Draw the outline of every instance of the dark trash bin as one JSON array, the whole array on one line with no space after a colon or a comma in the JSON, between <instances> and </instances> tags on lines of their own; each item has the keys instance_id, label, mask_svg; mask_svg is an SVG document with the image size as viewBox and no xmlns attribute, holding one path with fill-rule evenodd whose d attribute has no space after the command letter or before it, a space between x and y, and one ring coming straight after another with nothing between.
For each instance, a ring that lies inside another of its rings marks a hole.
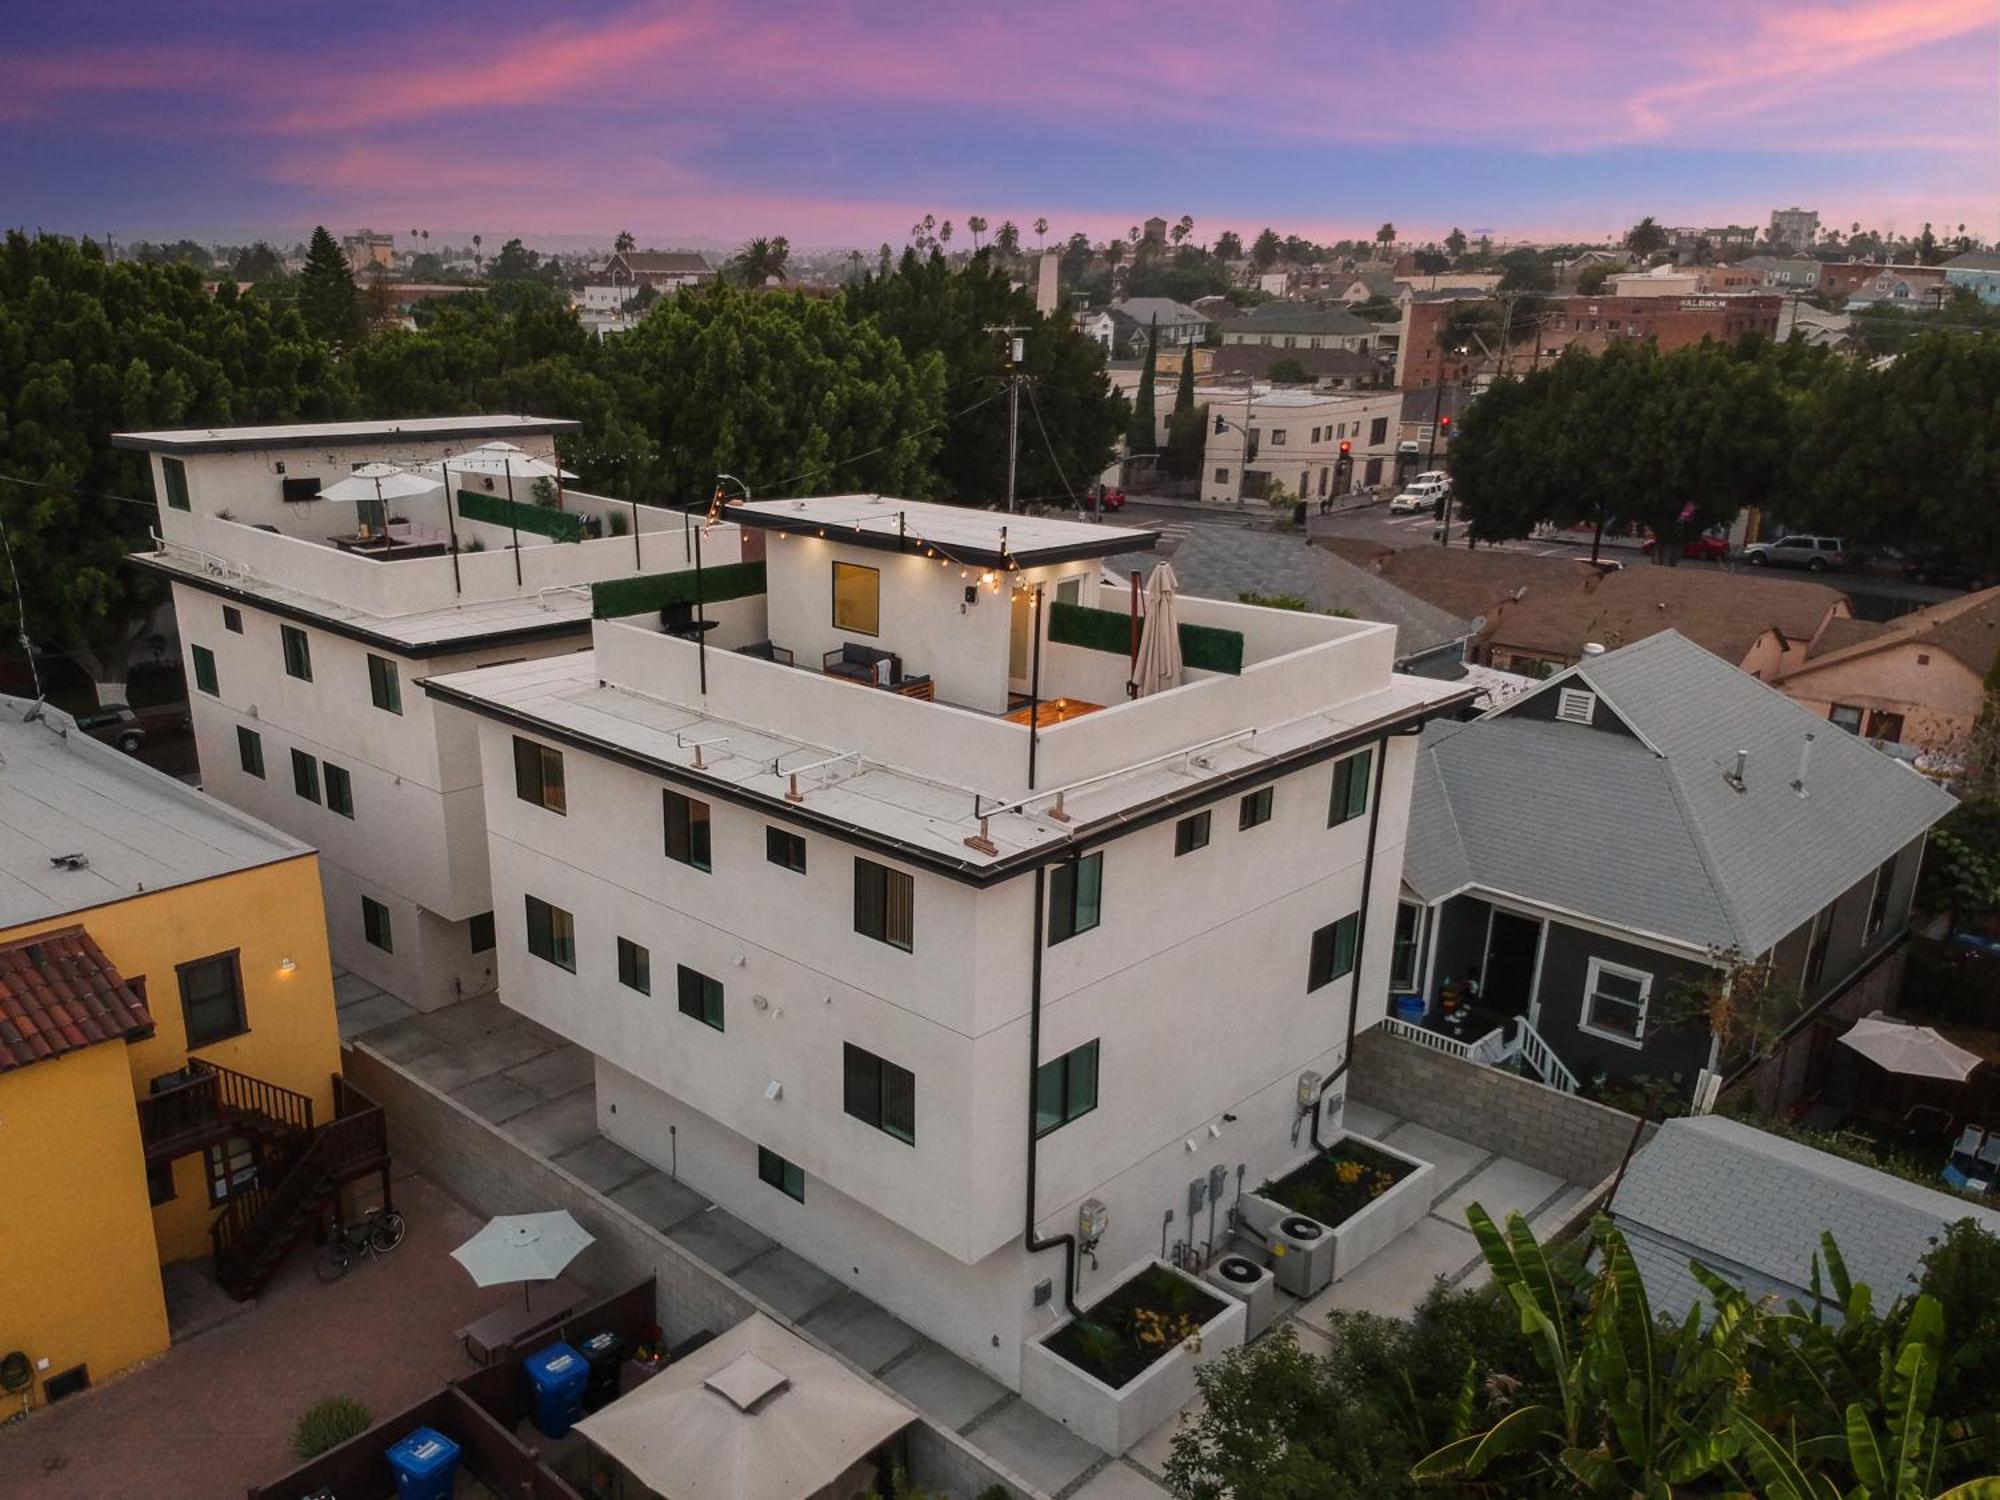
<instances>
[{"instance_id":1,"label":"dark trash bin","mask_svg":"<svg viewBox=\"0 0 2000 1500\"><path fill-rule=\"evenodd\" d=\"M590 1369L582 1355L567 1343L557 1342L527 1357L524 1367L534 1395L535 1426L550 1439L562 1438L582 1412L582 1400Z\"/></svg>"},{"instance_id":2,"label":"dark trash bin","mask_svg":"<svg viewBox=\"0 0 2000 1500\"><path fill-rule=\"evenodd\" d=\"M455 1475L460 1455L459 1445L434 1429L420 1427L388 1450L387 1461L395 1477L399 1500L450 1500L455 1488Z\"/></svg>"},{"instance_id":3,"label":"dark trash bin","mask_svg":"<svg viewBox=\"0 0 2000 1500\"><path fill-rule=\"evenodd\" d=\"M588 1376L582 1400L584 1411L594 1412L616 1399L620 1392L620 1375L628 1347L628 1341L616 1333L606 1330L583 1340L578 1347L588 1367Z\"/></svg>"}]
</instances>

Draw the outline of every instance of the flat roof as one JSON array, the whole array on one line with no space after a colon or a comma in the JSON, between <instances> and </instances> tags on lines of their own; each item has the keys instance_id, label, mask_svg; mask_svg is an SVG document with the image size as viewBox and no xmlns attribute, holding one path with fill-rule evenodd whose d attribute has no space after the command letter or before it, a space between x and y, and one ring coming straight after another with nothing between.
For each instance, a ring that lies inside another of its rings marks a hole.
<instances>
[{"instance_id":1,"label":"flat roof","mask_svg":"<svg viewBox=\"0 0 2000 1500\"><path fill-rule=\"evenodd\" d=\"M142 894L210 879L310 853L312 848L78 731L67 713L45 706L38 721L27 722L31 701L0 695L0 929L61 916ZM55 861L74 854L84 859L75 869Z\"/></svg>"},{"instance_id":2,"label":"flat roof","mask_svg":"<svg viewBox=\"0 0 2000 1500\"><path fill-rule=\"evenodd\" d=\"M738 503L727 506L724 517L743 526L825 537L848 544L922 556L932 547L955 561L987 567L1034 566L1151 549L1159 540L1158 532L863 493Z\"/></svg>"},{"instance_id":3,"label":"flat roof","mask_svg":"<svg viewBox=\"0 0 2000 1500\"><path fill-rule=\"evenodd\" d=\"M757 808L778 822L813 828L964 881L983 885L1207 802L1216 801L1300 765L1333 758L1353 745L1421 722L1473 696L1460 684L1396 674L1378 691L1258 730L1255 742L1205 743L1199 760L1172 753L1065 792L1066 823L1045 815L1058 788L1046 787L1021 808L990 815L984 831L998 852L980 853L964 841L983 830L974 810L977 795L988 809L1009 800L927 774L853 756L846 746L812 741L600 681L593 650L423 679L424 691L501 722L624 763L710 796ZM796 776L803 801L788 801L793 766L810 767Z\"/></svg>"},{"instance_id":4,"label":"flat roof","mask_svg":"<svg viewBox=\"0 0 2000 1500\"><path fill-rule=\"evenodd\" d=\"M461 438L564 434L581 430L580 421L513 414L403 419L336 423L314 423L117 433L110 439L115 448L178 454L262 449L375 444L400 439L444 441Z\"/></svg>"}]
</instances>

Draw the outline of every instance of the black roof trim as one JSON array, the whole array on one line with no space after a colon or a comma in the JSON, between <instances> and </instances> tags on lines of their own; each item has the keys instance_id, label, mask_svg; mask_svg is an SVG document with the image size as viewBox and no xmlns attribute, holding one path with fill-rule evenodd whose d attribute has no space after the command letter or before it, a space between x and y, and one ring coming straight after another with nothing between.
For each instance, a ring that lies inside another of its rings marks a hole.
<instances>
[{"instance_id":1,"label":"black roof trim","mask_svg":"<svg viewBox=\"0 0 2000 1500\"><path fill-rule=\"evenodd\" d=\"M1072 833L1069 837L982 865L855 827L774 795L755 792L491 702L427 678L418 683L431 696L538 737L603 757L720 801L732 803L979 888L991 887L1050 863L1081 854L1128 834L1225 800L1292 771L1342 757L1373 742L1399 735L1415 735L1428 720L1454 711L1477 696L1470 688L1445 700L1390 715L1193 788L1168 793Z\"/></svg>"},{"instance_id":2,"label":"black roof trim","mask_svg":"<svg viewBox=\"0 0 2000 1500\"><path fill-rule=\"evenodd\" d=\"M342 432L336 429L320 434L304 434L282 437L231 437L221 434L168 442L147 434L112 434L111 446L118 449L177 454L376 445L404 441L449 441L469 437L503 437L509 435L551 435L582 431L582 422L573 419L529 418L497 425L488 420L472 420L406 432L399 428L376 432Z\"/></svg>"},{"instance_id":3,"label":"black roof trim","mask_svg":"<svg viewBox=\"0 0 2000 1500\"><path fill-rule=\"evenodd\" d=\"M953 544L948 549L951 559L971 565L1000 569L1013 565L1035 567L1114 555L1121 552L1152 550L1161 538L1157 531L1121 530L1119 539L1034 549L1018 552ZM915 555L926 555L927 543L902 535L854 529L836 521L830 526L823 522L736 508L725 508L721 518L745 527L827 539L844 545Z\"/></svg>"},{"instance_id":4,"label":"black roof trim","mask_svg":"<svg viewBox=\"0 0 2000 1500\"><path fill-rule=\"evenodd\" d=\"M413 643L267 597L205 576L194 576L159 562L149 554L130 554L127 562L167 579L365 644L410 659L427 659L466 654L500 646L573 636L588 637L592 625L588 618L568 620L425 643Z\"/></svg>"}]
</instances>

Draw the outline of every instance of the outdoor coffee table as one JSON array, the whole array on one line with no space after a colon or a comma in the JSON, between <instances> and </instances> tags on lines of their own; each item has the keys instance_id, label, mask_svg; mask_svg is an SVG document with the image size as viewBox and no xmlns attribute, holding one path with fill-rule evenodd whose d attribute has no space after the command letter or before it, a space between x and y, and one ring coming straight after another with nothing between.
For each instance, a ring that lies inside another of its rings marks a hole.
<instances>
[{"instance_id":1,"label":"outdoor coffee table","mask_svg":"<svg viewBox=\"0 0 2000 1500\"><path fill-rule=\"evenodd\" d=\"M470 1357L482 1365L489 1364L504 1350L530 1341L532 1335L555 1327L584 1300L585 1292L569 1279L560 1277L548 1282L529 1283L526 1297L519 1301L510 1296L504 1304L456 1332Z\"/></svg>"}]
</instances>

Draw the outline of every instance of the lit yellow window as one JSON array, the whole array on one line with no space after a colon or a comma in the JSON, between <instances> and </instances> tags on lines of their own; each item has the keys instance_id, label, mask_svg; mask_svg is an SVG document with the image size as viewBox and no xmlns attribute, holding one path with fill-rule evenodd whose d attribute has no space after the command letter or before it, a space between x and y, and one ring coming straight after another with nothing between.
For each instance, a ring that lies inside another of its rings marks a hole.
<instances>
[{"instance_id":1,"label":"lit yellow window","mask_svg":"<svg viewBox=\"0 0 2000 1500\"><path fill-rule=\"evenodd\" d=\"M876 569L840 562L833 562L833 624L836 629L873 636L879 634L879 573Z\"/></svg>"}]
</instances>

